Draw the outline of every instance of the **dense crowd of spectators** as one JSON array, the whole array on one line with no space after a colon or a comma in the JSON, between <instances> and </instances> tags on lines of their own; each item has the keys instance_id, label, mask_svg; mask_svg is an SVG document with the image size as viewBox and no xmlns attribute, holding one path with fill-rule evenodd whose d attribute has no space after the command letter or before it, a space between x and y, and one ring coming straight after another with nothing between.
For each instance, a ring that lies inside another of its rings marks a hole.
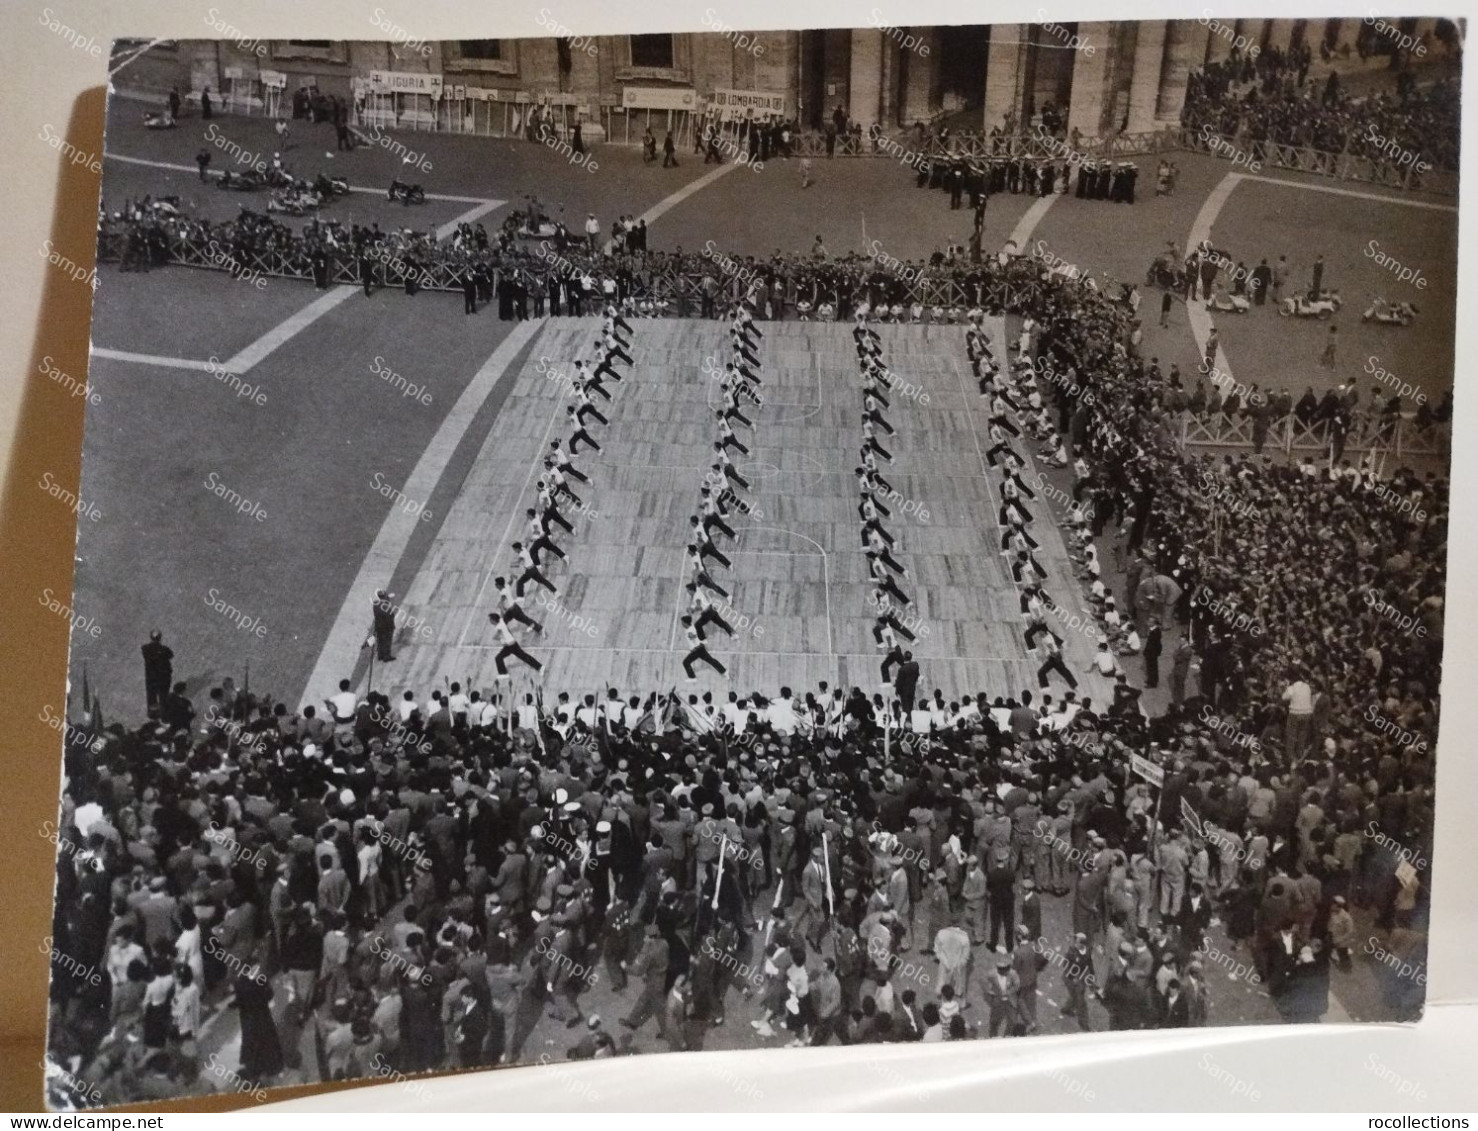
<instances>
[{"instance_id":1,"label":"dense crowd of spectators","mask_svg":"<svg viewBox=\"0 0 1478 1131\"><path fill-rule=\"evenodd\" d=\"M427 288L461 290L471 275L482 302L497 296L503 317L579 314L595 302L617 302L628 313L713 318L751 292L761 316L850 318L864 301L885 321L963 321L968 308L985 305L995 287L1034 287L1041 264L1005 256L975 260L959 244L935 251L927 260L898 260L881 253L833 252L818 238L810 249L734 258L710 244L696 250L653 250L618 226L608 249L556 222L546 225L547 235L528 237L520 215L491 232L482 224L463 224L443 240L430 230L351 224L321 217L297 226L244 207L235 219L213 222L155 209L147 199L100 216L99 261L122 261L137 232L149 242L154 266L174 261L314 280L322 288L337 279L361 282L369 272L373 286L403 286L409 294Z\"/></svg>"},{"instance_id":2,"label":"dense crowd of spectators","mask_svg":"<svg viewBox=\"0 0 1478 1131\"><path fill-rule=\"evenodd\" d=\"M1100 632L1118 641L1162 623L1174 642L1168 709L1147 717L1121 664L1142 657L1146 688L1158 684L1158 650L1121 648L1112 701L1000 688L913 701L832 686L708 696L558 697L515 705L459 685L397 700L348 688L316 705L219 686L198 709L176 690L141 726L68 729L58 855L50 1045L75 1103L112 1103L305 1079L371 1077L522 1060L541 1018L585 1027L563 1052L578 1059L644 1048L650 1021L669 1048L687 1048L741 1007L761 1040L785 1033L792 1042L938 1040L1037 1032L1038 986L1059 979L1064 1010L1082 1029L1195 1025L1217 1020L1212 966L1233 962L1208 933L1215 913L1289 1021L1316 1021L1326 1009L1331 967L1378 948L1421 970L1428 899L1448 496L1447 481L1403 472L1384 482L1344 465L1280 467L1252 456L1195 459L1171 442L1171 384L1139 356L1132 305L1028 259L952 264L923 270L986 282L1016 281L1025 363L1074 460L1067 531ZM717 266L713 254L601 254L572 240L551 251L632 299L671 260L708 276L690 312L723 305L721 277L761 300L815 294L841 319L900 281L901 267L817 253ZM427 251L497 257L498 271L563 271L547 255L472 229ZM1404 1019L1420 1008L1420 983L1391 975L1386 1010ZM598 981L621 998L626 1015L609 1026L582 1005ZM1071 932L1043 930L1043 901L1063 898L1071 909ZM211 1033L225 1009L239 1018L240 1049L229 1055ZM238 234L272 242L282 227L265 219ZM1131 754L1160 767L1159 787L1132 769Z\"/></svg>"},{"instance_id":3,"label":"dense crowd of spectators","mask_svg":"<svg viewBox=\"0 0 1478 1131\"><path fill-rule=\"evenodd\" d=\"M1185 128L1196 133L1206 128L1247 148L1253 159L1267 162L1266 143L1310 148L1332 154L1348 153L1386 162L1393 167L1415 166L1420 160L1432 169L1456 171L1459 158L1460 91L1457 84L1442 78L1422 89L1407 71L1397 75L1394 92L1383 91L1356 98L1343 91L1338 72L1331 72L1322 84L1305 84L1297 69L1268 51L1254 62L1237 57L1191 72L1181 121Z\"/></svg>"}]
</instances>

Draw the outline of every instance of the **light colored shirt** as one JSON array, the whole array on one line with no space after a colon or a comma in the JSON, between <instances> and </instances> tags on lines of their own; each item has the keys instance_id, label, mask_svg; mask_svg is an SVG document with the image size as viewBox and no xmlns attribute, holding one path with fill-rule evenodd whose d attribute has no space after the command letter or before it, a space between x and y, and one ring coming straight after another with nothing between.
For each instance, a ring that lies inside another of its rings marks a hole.
<instances>
[{"instance_id":1,"label":"light colored shirt","mask_svg":"<svg viewBox=\"0 0 1478 1131\"><path fill-rule=\"evenodd\" d=\"M1288 704L1290 713L1299 715L1312 713L1313 709L1312 691L1306 682L1299 680L1289 685L1285 690L1282 697L1284 702Z\"/></svg>"}]
</instances>

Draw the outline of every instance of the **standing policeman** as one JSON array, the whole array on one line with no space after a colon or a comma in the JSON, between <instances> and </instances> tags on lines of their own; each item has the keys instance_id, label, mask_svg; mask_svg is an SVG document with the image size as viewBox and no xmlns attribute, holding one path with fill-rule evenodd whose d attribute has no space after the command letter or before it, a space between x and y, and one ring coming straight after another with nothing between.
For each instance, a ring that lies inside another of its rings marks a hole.
<instances>
[{"instance_id":1,"label":"standing policeman","mask_svg":"<svg viewBox=\"0 0 1478 1131\"><path fill-rule=\"evenodd\" d=\"M158 629L150 633L150 641L141 647L145 672L146 696L146 709L151 711L161 708L169 692L173 679L172 659L173 651L162 643L162 634Z\"/></svg>"}]
</instances>

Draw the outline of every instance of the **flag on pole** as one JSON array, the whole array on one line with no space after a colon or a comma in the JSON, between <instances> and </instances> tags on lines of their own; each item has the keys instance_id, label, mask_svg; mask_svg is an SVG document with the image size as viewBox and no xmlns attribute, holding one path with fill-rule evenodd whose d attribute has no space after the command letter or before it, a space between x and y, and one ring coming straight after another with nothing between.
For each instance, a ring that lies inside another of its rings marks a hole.
<instances>
[{"instance_id":1,"label":"flag on pole","mask_svg":"<svg viewBox=\"0 0 1478 1131\"><path fill-rule=\"evenodd\" d=\"M771 935L781 907L785 882L782 876L778 884L770 915L764 922L765 932L765 941L767 949L771 939Z\"/></svg>"},{"instance_id":2,"label":"flag on pole","mask_svg":"<svg viewBox=\"0 0 1478 1131\"><path fill-rule=\"evenodd\" d=\"M1183 795L1180 799L1181 818L1183 825L1192 832L1196 837L1204 836L1203 826L1199 815Z\"/></svg>"},{"instance_id":3,"label":"flag on pole","mask_svg":"<svg viewBox=\"0 0 1478 1131\"><path fill-rule=\"evenodd\" d=\"M680 724L685 715L678 701L676 686L674 685L668 695L664 704L659 727L660 731L664 734L670 729Z\"/></svg>"},{"instance_id":4,"label":"flag on pole","mask_svg":"<svg viewBox=\"0 0 1478 1131\"><path fill-rule=\"evenodd\" d=\"M547 761L548 755L545 732L547 724L543 707L542 688L536 692L535 700L536 712L536 724L535 731L541 754Z\"/></svg>"}]
</instances>

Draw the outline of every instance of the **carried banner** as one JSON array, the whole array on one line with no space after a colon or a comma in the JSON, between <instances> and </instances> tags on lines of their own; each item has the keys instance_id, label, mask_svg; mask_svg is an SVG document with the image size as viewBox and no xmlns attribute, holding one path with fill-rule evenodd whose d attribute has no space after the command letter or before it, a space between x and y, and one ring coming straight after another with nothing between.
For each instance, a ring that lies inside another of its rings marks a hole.
<instances>
[{"instance_id":1,"label":"carried banner","mask_svg":"<svg viewBox=\"0 0 1478 1131\"><path fill-rule=\"evenodd\" d=\"M1141 755L1133 754L1131 758L1130 767L1132 772L1158 787L1163 787L1164 781L1164 769Z\"/></svg>"},{"instance_id":2,"label":"carried banner","mask_svg":"<svg viewBox=\"0 0 1478 1131\"><path fill-rule=\"evenodd\" d=\"M784 116L786 109L786 95L780 92L716 88L708 104L709 110L716 112L720 120L727 121L750 117L761 118L771 114Z\"/></svg>"}]
</instances>

